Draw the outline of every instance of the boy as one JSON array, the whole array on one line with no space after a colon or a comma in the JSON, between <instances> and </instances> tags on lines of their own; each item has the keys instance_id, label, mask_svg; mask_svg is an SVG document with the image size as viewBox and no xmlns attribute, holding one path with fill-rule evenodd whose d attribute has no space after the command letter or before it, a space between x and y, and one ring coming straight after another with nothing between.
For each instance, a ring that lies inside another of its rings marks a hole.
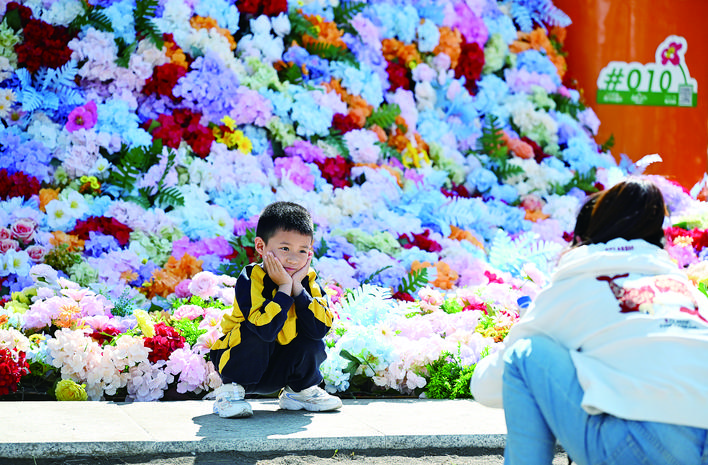
<instances>
[{"instance_id":1,"label":"boy","mask_svg":"<svg viewBox=\"0 0 708 465\"><path fill-rule=\"evenodd\" d=\"M318 387L323 378L318 368L326 357L323 339L331 327L333 317L321 288L317 283L315 271L310 268L314 229L310 213L300 205L290 202L276 202L267 206L261 214L256 229L255 250L264 259L261 264L253 263L246 266L241 272L236 284L233 314L225 316L221 324L224 335L213 345L210 356L224 383L216 392L214 412L224 418L248 417L252 415L251 405L244 400L246 393L268 394L283 389L278 398L280 408L290 410L328 411L341 408L341 400Z\"/></svg>"}]
</instances>

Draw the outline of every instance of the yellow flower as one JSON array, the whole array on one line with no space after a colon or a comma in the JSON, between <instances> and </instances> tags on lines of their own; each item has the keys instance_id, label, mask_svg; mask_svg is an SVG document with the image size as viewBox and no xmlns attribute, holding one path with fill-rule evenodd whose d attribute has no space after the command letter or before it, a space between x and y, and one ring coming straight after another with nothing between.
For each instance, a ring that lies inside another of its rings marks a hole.
<instances>
[{"instance_id":1,"label":"yellow flower","mask_svg":"<svg viewBox=\"0 0 708 465\"><path fill-rule=\"evenodd\" d=\"M134 310L134 315L136 318L138 326L145 337L153 337L155 334L154 325L151 320L149 315L146 311L139 309Z\"/></svg>"},{"instance_id":2,"label":"yellow flower","mask_svg":"<svg viewBox=\"0 0 708 465\"><path fill-rule=\"evenodd\" d=\"M236 122L232 118L228 116L224 116L221 121L227 128L233 131L234 130L236 126Z\"/></svg>"},{"instance_id":3,"label":"yellow flower","mask_svg":"<svg viewBox=\"0 0 708 465\"><path fill-rule=\"evenodd\" d=\"M65 379L58 382L55 390L55 394L58 401L86 401L88 398L85 388L85 384L80 385L69 379Z\"/></svg>"}]
</instances>

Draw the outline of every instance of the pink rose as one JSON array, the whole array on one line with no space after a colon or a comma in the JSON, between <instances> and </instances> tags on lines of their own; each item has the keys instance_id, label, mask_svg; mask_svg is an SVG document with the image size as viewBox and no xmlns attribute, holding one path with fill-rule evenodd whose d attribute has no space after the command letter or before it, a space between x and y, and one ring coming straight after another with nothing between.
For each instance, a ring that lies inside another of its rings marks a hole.
<instances>
[{"instance_id":1,"label":"pink rose","mask_svg":"<svg viewBox=\"0 0 708 465\"><path fill-rule=\"evenodd\" d=\"M0 240L5 239L9 239L13 236L12 235L11 231L7 228L3 228L0 228Z\"/></svg>"},{"instance_id":2,"label":"pink rose","mask_svg":"<svg viewBox=\"0 0 708 465\"><path fill-rule=\"evenodd\" d=\"M0 253L5 253L9 250L12 249L16 251L20 251L20 245L18 241L11 239L3 239L1 240L0 241Z\"/></svg>"},{"instance_id":3,"label":"pink rose","mask_svg":"<svg viewBox=\"0 0 708 465\"><path fill-rule=\"evenodd\" d=\"M189 291L193 294L205 299L207 299L215 295L219 288L220 279L212 273L207 271L202 271L193 276L191 283L189 285Z\"/></svg>"},{"instance_id":4,"label":"pink rose","mask_svg":"<svg viewBox=\"0 0 708 465\"><path fill-rule=\"evenodd\" d=\"M28 254L31 259L36 262L41 262L48 251L46 247L39 245L32 245L25 250Z\"/></svg>"},{"instance_id":5,"label":"pink rose","mask_svg":"<svg viewBox=\"0 0 708 465\"><path fill-rule=\"evenodd\" d=\"M188 279L185 279L178 284L175 288L175 294L177 298L188 298L192 296L192 294L189 290L189 286L192 280Z\"/></svg>"},{"instance_id":6,"label":"pink rose","mask_svg":"<svg viewBox=\"0 0 708 465\"><path fill-rule=\"evenodd\" d=\"M204 310L202 307L195 305L191 305L183 305L176 309L173 314L173 320L180 320L186 318L193 320L200 317L204 316Z\"/></svg>"},{"instance_id":7,"label":"pink rose","mask_svg":"<svg viewBox=\"0 0 708 465\"><path fill-rule=\"evenodd\" d=\"M37 222L30 218L22 218L17 220L14 224L12 224L10 229L13 239L16 239L26 244L32 241L35 231L38 225Z\"/></svg>"}]
</instances>

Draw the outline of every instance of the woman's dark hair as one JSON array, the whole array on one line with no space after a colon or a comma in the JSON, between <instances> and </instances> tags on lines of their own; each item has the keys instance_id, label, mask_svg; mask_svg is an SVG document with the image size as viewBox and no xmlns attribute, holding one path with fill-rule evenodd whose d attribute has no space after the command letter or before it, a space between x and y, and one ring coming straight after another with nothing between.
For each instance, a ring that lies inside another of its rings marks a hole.
<instances>
[{"instance_id":1,"label":"woman's dark hair","mask_svg":"<svg viewBox=\"0 0 708 465\"><path fill-rule=\"evenodd\" d=\"M314 234L314 228L312 219L309 211L300 205L292 202L279 201L270 204L264 208L259 218L256 229L256 236L260 237L266 244L270 238L279 231L294 231L304 235L312 237Z\"/></svg>"},{"instance_id":2,"label":"woman's dark hair","mask_svg":"<svg viewBox=\"0 0 708 465\"><path fill-rule=\"evenodd\" d=\"M577 216L574 232L573 246L590 244L605 243L615 238L634 239L642 239L659 247L663 247L664 231L662 225L667 212L662 193L654 184L647 180L631 178L617 184L611 188L591 195L587 199Z\"/></svg>"}]
</instances>

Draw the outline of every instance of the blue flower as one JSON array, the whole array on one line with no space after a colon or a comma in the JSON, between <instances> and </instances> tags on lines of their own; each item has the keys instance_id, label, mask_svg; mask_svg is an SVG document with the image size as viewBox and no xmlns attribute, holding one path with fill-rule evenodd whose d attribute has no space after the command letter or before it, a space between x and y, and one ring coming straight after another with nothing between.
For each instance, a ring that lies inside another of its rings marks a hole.
<instances>
[{"instance_id":1,"label":"blue flower","mask_svg":"<svg viewBox=\"0 0 708 465\"><path fill-rule=\"evenodd\" d=\"M231 34L235 34L239 29L239 24L240 14L236 6L227 0L201 0L194 6L194 12L198 15L204 17L210 17L217 21L220 26L228 30Z\"/></svg>"},{"instance_id":2,"label":"blue flower","mask_svg":"<svg viewBox=\"0 0 708 465\"><path fill-rule=\"evenodd\" d=\"M418 42L418 48L421 52L426 53L432 52L439 43L440 35L439 29L433 21L425 21L417 27Z\"/></svg>"},{"instance_id":3,"label":"blue flower","mask_svg":"<svg viewBox=\"0 0 708 465\"><path fill-rule=\"evenodd\" d=\"M493 187L493 186L498 184L497 176L491 171L485 168L477 168L469 173L467 177L467 184L475 188L479 192L485 193Z\"/></svg>"},{"instance_id":4,"label":"blue flower","mask_svg":"<svg viewBox=\"0 0 708 465\"><path fill-rule=\"evenodd\" d=\"M489 74L482 77L482 79L477 82L478 90L473 103L478 112L482 114L490 114L499 104L499 102L504 102L509 94L509 88L506 82L494 74Z\"/></svg>"},{"instance_id":5,"label":"blue flower","mask_svg":"<svg viewBox=\"0 0 708 465\"><path fill-rule=\"evenodd\" d=\"M551 78L556 86L561 85L561 81L555 66L546 55L536 50L531 49L522 52L517 55L517 68L521 69L525 69L530 72L534 72L547 75Z\"/></svg>"},{"instance_id":6,"label":"blue flower","mask_svg":"<svg viewBox=\"0 0 708 465\"><path fill-rule=\"evenodd\" d=\"M514 187L507 184L497 184L492 187L485 198L490 197L504 202L508 204L512 203L518 199L519 195L517 191Z\"/></svg>"},{"instance_id":7,"label":"blue flower","mask_svg":"<svg viewBox=\"0 0 708 465\"><path fill-rule=\"evenodd\" d=\"M370 104L376 107L380 106L384 99L383 94L383 89L378 75L367 65L361 64L359 68L340 62L332 62L330 65L330 70L333 77L338 78L342 80L342 86L348 90L351 94L360 95Z\"/></svg>"},{"instance_id":8,"label":"blue flower","mask_svg":"<svg viewBox=\"0 0 708 465\"><path fill-rule=\"evenodd\" d=\"M115 37L123 39L128 44L135 42L135 28L133 12L135 8L135 0L124 0L115 2L106 8L101 12L110 20Z\"/></svg>"},{"instance_id":9,"label":"blue flower","mask_svg":"<svg viewBox=\"0 0 708 465\"><path fill-rule=\"evenodd\" d=\"M274 195L269 186L265 186L255 183L251 183L240 186L234 185L228 185L221 191L211 193L214 204L224 207L234 219L246 220L258 215L265 206L275 200Z\"/></svg>"},{"instance_id":10,"label":"blue flower","mask_svg":"<svg viewBox=\"0 0 708 465\"><path fill-rule=\"evenodd\" d=\"M98 118L94 130L98 132L103 132L120 135L129 147L144 146L149 146L152 142L152 136L146 131L139 127L138 116L128 108L128 102L118 99L113 99L98 105Z\"/></svg>"},{"instance_id":11,"label":"blue flower","mask_svg":"<svg viewBox=\"0 0 708 465\"><path fill-rule=\"evenodd\" d=\"M599 155L596 150L587 143L587 139L583 137L573 137L568 142L568 147L562 151L563 160L568 163L571 169L582 175L587 175L595 167L610 168L611 163Z\"/></svg>"},{"instance_id":12,"label":"blue flower","mask_svg":"<svg viewBox=\"0 0 708 465\"><path fill-rule=\"evenodd\" d=\"M117 240L113 236L95 232L96 231L89 231L89 240L85 241L84 250L88 256L94 257L98 257L110 251L116 250L120 250L121 248Z\"/></svg>"},{"instance_id":13,"label":"blue flower","mask_svg":"<svg viewBox=\"0 0 708 465\"><path fill-rule=\"evenodd\" d=\"M482 18L488 30L490 38L495 33L499 33L508 45L518 38L518 34L511 18L497 10L484 15Z\"/></svg>"}]
</instances>

